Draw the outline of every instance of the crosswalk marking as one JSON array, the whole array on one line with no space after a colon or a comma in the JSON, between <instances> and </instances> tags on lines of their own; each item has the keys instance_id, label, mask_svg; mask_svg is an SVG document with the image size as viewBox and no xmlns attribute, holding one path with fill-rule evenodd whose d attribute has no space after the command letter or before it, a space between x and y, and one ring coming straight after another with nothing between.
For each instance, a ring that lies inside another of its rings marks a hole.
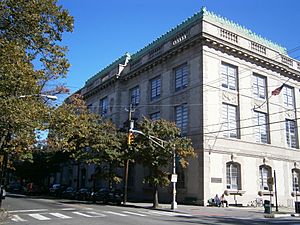
<instances>
[{"instance_id":1,"label":"crosswalk marking","mask_svg":"<svg viewBox=\"0 0 300 225\"><path fill-rule=\"evenodd\" d=\"M28 210L18 210L8 211L8 213L18 213L33 212L44 212L49 210L47 209L30 209Z\"/></svg>"},{"instance_id":2,"label":"crosswalk marking","mask_svg":"<svg viewBox=\"0 0 300 225\"><path fill-rule=\"evenodd\" d=\"M129 211L123 211L121 212L133 215L145 217L147 215L142 214Z\"/></svg>"},{"instance_id":3,"label":"crosswalk marking","mask_svg":"<svg viewBox=\"0 0 300 225\"><path fill-rule=\"evenodd\" d=\"M59 218L66 219L72 218L72 217L64 215L65 214L57 213L48 213L54 216Z\"/></svg>"},{"instance_id":4,"label":"crosswalk marking","mask_svg":"<svg viewBox=\"0 0 300 225\"><path fill-rule=\"evenodd\" d=\"M30 216L38 220L49 220L51 219L40 214L36 214L38 213L34 214L27 214Z\"/></svg>"},{"instance_id":5,"label":"crosswalk marking","mask_svg":"<svg viewBox=\"0 0 300 225\"><path fill-rule=\"evenodd\" d=\"M143 213L152 214L164 215L169 216L181 216L190 217L193 215L189 214L179 213L175 212L159 211L148 211Z\"/></svg>"},{"instance_id":6,"label":"crosswalk marking","mask_svg":"<svg viewBox=\"0 0 300 225\"><path fill-rule=\"evenodd\" d=\"M74 214L80 215L86 217L90 217L88 218L93 217L93 216L83 213L79 212L78 212L71 212Z\"/></svg>"},{"instance_id":7,"label":"crosswalk marking","mask_svg":"<svg viewBox=\"0 0 300 225\"><path fill-rule=\"evenodd\" d=\"M107 215L104 215L104 214L92 211L90 211L87 213L101 217L105 217Z\"/></svg>"},{"instance_id":8,"label":"crosswalk marking","mask_svg":"<svg viewBox=\"0 0 300 225\"><path fill-rule=\"evenodd\" d=\"M117 213L112 211L105 211L103 212L107 213L120 216L126 217L127 215L121 213Z\"/></svg>"},{"instance_id":9,"label":"crosswalk marking","mask_svg":"<svg viewBox=\"0 0 300 225\"><path fill-rule=\"evenodd\" d=\"M28 220L26 220L21 218L20 216L16 215L12 215L12 216L11 220L17 222L23 222Z\"/></svg>"}]
</instances>

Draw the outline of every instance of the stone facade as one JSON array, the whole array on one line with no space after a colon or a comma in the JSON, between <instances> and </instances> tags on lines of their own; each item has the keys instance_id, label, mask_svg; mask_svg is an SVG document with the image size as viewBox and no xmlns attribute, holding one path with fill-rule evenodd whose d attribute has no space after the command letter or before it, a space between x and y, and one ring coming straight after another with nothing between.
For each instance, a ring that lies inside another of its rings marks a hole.
<instances>
[{"instance_id":1,"label":"stone facade","mask_svg":"<svg viewBox=\"0 0 300 225\"><path fill-rule=\"evenodd\" d=\"M278 204L288 206L293 204L294 199L291 195L299 183L299 165L300 157L297 122L298 107L300 103L299 94L300 63L287 55L286 49L265 39L242 27L203 8L200 12L188 19L133 55L126 54L88 80L83 88L79 90L93 111L102 114L122 128L129 115L124 109L133 101L139 101L135 108L134 117L138 118L155 115L161 118L176 121L184 129L183 133L192 139L198 156L190 161L190 166L182 172L177 196L179 202L192 200L201 205L206 205L208 199L226 192L229 204L249 205L258 199L270 199L270 194L274 196L274 189L267 185L268 178L276 171L277 181ZM140 165L130 168L130 190L135 196L144 196L141 200L150 199L152 195L148 186L142 183L144 173ZM164 201L171 201L171 188L161 190L160 199ZM279 95L272 95L271 91L284 84Z\"/></svg>"}]
</instances>

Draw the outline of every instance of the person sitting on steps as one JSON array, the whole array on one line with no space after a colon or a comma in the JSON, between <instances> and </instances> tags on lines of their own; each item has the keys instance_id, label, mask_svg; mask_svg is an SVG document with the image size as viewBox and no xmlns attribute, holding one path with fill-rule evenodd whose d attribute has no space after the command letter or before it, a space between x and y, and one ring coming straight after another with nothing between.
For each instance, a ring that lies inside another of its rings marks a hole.
<instances>
[{"instance_id":1,"label":"person sitting on steps","mask_svg":"<svg viewBox=\"0 0 300 225\"><path fill-rule=\"evenodd\" d=\"M225 203L226 207L228 207L228 203L226 199L225 200L225 196L226 195L222 194L220 200L222 207L223 205L223 208Z\"/></svg>"}]
</instances>

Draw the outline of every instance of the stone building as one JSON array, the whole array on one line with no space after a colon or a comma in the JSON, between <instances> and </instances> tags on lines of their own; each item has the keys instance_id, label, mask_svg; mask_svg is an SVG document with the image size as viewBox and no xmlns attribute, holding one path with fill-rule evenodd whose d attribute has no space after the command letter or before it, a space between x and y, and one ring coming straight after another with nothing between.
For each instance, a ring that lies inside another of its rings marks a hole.
<instances>
[{"instance_id":1,"label":"stone building","mask_svg":"<svg viewBox=\"0 0 300 225\"><path fill-rule=\"evenodd\" d=\"M295 199L291 194L298 188L300 175L300 158L297 121L298 107L300 103L299 89L300 73L300 62L289 57L286 49L264 38L241 26L204 9L195 14L142 49L132 55L126 54L89 79L83 88L77 91L84 96L89 108L122 127L128 118L125 108L132 104L136 107L134 117L139 118L146 116L153 119L161 118L175 121L182 133L192 139L198 157L191 160L190 165L187 169L179 170L177 193L178 202L193 201L198 204L206 205L208 199L226 192L229 204L237 204L248 205L255 201L274 198L274 186L270 185L275 170L278 200L279 205L292 206ZM141 200L150 199L151 195L149 187L141 182L146 171L142 172L141 166L137 165L130 168L130 191ZM167 201L171 200L170 189L163 189L160 194L160 199ZM90 186L92 169L87 169L86 174L85 186Z\"/></svg>"}]
</instances>

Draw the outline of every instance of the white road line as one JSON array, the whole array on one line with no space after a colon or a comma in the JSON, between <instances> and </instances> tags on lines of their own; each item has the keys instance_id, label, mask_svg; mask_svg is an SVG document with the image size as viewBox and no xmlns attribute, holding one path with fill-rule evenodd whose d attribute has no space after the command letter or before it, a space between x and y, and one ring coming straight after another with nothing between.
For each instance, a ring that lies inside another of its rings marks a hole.
<instances>
[{"instance_id":1,"label":"white road line","mask_svg":"<svg viewBox=\"0 0 300 225\"><path fill-rule=\"evenodd\" d=\"M44 212L49 210L47 209L31 209L29 210L20 210L8 211L8 213L15 213L30 212Z\"/></svg>"},{"instance_id":2,"label":"white road line","mask_svg":"<svg viewBox=\"0 0 300 225\"><path fill-rule=\"evenodd\" d=\"M72 217L64 215L65 214L57 213L48 213L56 217L63 219L67 219L72 218Z\"/></svg>"},{"instance_id":3,"label":"white road line","mask_svg":"<svg viewBox=\"0 0 300 225\"><path fill-rule=\"evenodd\" d=\"M129 211L123 211L121 212L129 214L143 217L148 216L143 214L142 214Z\"/></svg>"},{"instance_id":4,"label":"white road line","mask_svg":"<svg viewBox=\"0 0 300 225\"><path fill-rule=\"evenodd\" d=\"M104 217L107 215L104 215L104 214L92 211L88 211L87 213L98 216L99 217Z\"/></svg>"},{"instance_id":5,"label":"white road line","mask_svg":"<svg viewBox=\"0 0 300 225\"><path fill-rule=\"evenodd\" d=\"M165 215L168 216L181 216L189 217L193 216L190 214L178 213L174 212L158 211L148 211L144 213L151 214Z\"/></svg>"},{"instance_id":6,"label":"white road line","mask_svg":"<svg viewBox=\"0 0 300 225\"><path fill-rule=\"evenodd\" d=\"M12 215L11 218L12 216L11 220L17 222L23 222L28 220L26 220L21 218L20 216L16 215Z\"/></svg>"},{"instance_id":7,"label":"white road line","mask_svg":"<svg viewBox=\"0 0 300 225\"><path fill-rule=\"evenodd\" d=\"M84 213L78 212L71 212L74 214L80 215L86 217L90 217L88 218L95 217Z\"/></svg>"},{"instance_id":8,"label":"white road line","mask_svg":"<svg viewBox=\"0 0 300 225\"><path fill-rule=\"evenodd\" d=\"M118 213L111 211L104 211L104 213L108 213L111 214L125 217L129 215L121 214L123 213Z\"/></svg>"},{"instance_id":9,"label":"white road line","mask_svg":"<svg viewBox=\"0 0 300 225\"><path fill-rule=\"evenodd\" d=\"M65 211L69 211L76 210L76 208L62 208L61 210Z\"/></svg>"},{"instance_id":10,"label":"white road line","mask_svg":"<svg viewBox=\"0 0 300 225\"><path fill-rule=\"evenodd\" d=\"M51 219L40 214L36 214L38 213L34 214L28 214L28 216L30 216L38 220L49 220Z\"/></svg>"}]
</instances>

